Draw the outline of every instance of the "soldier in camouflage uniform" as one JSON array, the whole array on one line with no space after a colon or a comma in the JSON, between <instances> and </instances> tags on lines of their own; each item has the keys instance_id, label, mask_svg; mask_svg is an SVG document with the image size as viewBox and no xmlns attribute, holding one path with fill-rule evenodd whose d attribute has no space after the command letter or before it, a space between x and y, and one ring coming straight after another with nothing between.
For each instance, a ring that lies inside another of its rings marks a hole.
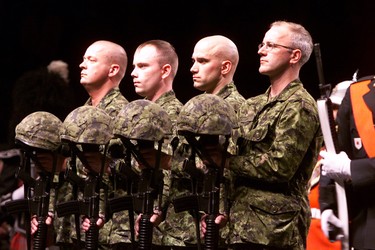
<instances>
[{"instance_id":1,"label":"soldier in camouflage uniform","mask_svg":"<svg viewBox=\"0 0 375 250\"><path fill-rule=\"evenodd\" d=\"M246 99L238 92L233 80L234 75L239 61L239 56L237 47L231 40L226 37L219 35L204 37L195 45L194 51L192 56L193 64L190 70L193 77L194 87L199 90L209 94L214 94L228 101L234 108L236 112L239 107ZM175 250L179 246L186 250L189 247L195 250L196 246L195 227L193 219L188 212L174 213L173 206L169 206L167 217L166 234L163 241L164 245L173 245ZM180 195L182 190L177 186L179 182L179 178L186 178L182 172L183 161L190 156L190 146L180 139L180 142L174 154L172 166L172 181L176 186L172 186L170 190L174 189L175 194L171 194L172 200L173 196ZM222 238L221 242L224 242L228 232L228 227L222 230ZM227 176L227 170L225 169L225 176Z\"/></svg>"},{"instance_id":2,"label":"soldier in camouflage uniform","mask_svg":"<svg viewBox=\"0 0 375 250\"><path fill-rule=\"evenodd\" d=\"M61 120L51 113L42 111L38 111L28 115L16 126L15 133L16 143L30 160L34 163L36 176L33 172L25 174L30 174L33 179L43 176L43 178L50 179L50 186L48 215L45 221L46 225L51 225L55 216L54 211L55 197L56 199L53 181L54 173L59 173L65 165L65 158L61 153L61 143L59 134L59 130L62 124ZM53 227L48 226L47 231L48 229L47 237L43 243L39 241L38 245L43 245L50 246L54 244L55 237ZM38 230L38 221L35 215L31 214L32 218L31 223L31 233L32 235Z\"/></svg>"},{"instance_id":3,"label":"soldier in camouflage uniform","mask_svg":"<svg viewBox=\"0 0 375 250\"><path fill-rule=\"evenodd\" d=\"M289 22L280 21L272 23L259 47L260 62L259 73L269 76L271 85L264 94L250 98L242 105L238 113L239 130L238 149L238 155L232 158L230 162L230 169L233 176L234 186L233 200L230 212L231 229L230 238L231 249L290 249L301 250L306 248L306 238L310 222L310 212L308 198L308 183L315 165L322 141L316 102L304 88L299 78L299 72L303 64L307 62L312 52L313 46L311 35L301 25Z\"/></svg>"},{"instance_id":4,"label":"soldier in camouflage uniform","mask_svg":"<svg viewBox=\"0 0 375 250\"><path fill-rule=\"evenodd\" d=\"M169 42L161 40L149 40L138 46L135 52L133 62L134 68L131 74L132 75L136 93L148 100L152 101L159 105L167 112L173 123L174 136L176 136L176 127L175 125L177 117L183 104L178 100L173 89L173 82L178 70L178 56L176 53L175 49ZM164 217L169 204L170 175L170 170L163 170L164 176L164 189L163 193L165 202L162 206L163 215ZM154 229L154 239L153 241L155 245L161 245L161 243L164 227L164 220L161 224Z\"/></svg>"},{"instance_id":5,"label":"soldier in camouflage uniform","mask_svg":"<svg viewBox=\"0 0 375 250\"><path fill-rule=\"evenodd\" d=\"M229 140L233 129L237 127L236 113L231 105L227 101L216 95L210 94L201 94L189 100L182 109L177 121L177 125L178 133L184 137L192 149L189 159L184 166L185 180L180 179L179 187L180 195L176 197L195 194L205 197L219 191L220 197L220 205L218 209L221 221L217 220L218 227L222 228L226 224L229 211L227 210L228 206L228 187L225 183L222 173L227 166L227 162ZM207 175L211 176L217 170L219 174L215 177L221 185L216 185L215 192L206 186L210 179ZM193 165L196 170L206 175L203 180L199 180L199 174L188 170L188 165ZM206 221L207 215L203 215L201 222L202 234L206 237ZM208 213L208 207L201 207L204 202L200 202L199 206L196 210ZM204 244L212 246L211 236L208 242L205 238ZM187 205L189 204L176 204L176 199L174 205L178 207ZM195 188L193 178L199 183ZM222 243L220 237L213 241ZM219 214L212 214L213 218ZM189 191L180 192L184 189ZM191 182L190 184L186 185L187 182ZM220 190L216 189L219 186ZM188 211L191 213L195 211Z\"/></svg>"},{"instance_id":6,"label":"soldier in camouflage uniform","mask_svg":"<svg viewBox=\"0 0 375 250\"><path fill-rule=\"evenodd\" d=\"M129 102L120 92L119 86L125 74L128 61L126 51L119 45L109 41L99 40L90 45L87 49L83 57L83 62L79 65L81 69L81 77L80 82L90 96L85 105L95 106L106 111L110 115L111 119L115 118L120 110ZM107 218L107 220L102 231L101 239L103 244L108 246L112 249L117 244L121 244L125 242L130 246L130 236L128 224L128 213L125 211L117 214L111 218ZM70 249L72 241L70 235L70 231L71 218L62 218L61 223L65 226L59 227L58 241L65 245ZM71 186L66 182L59 192L63 194L71 193ZM112 184L109 180L109 176L105 172L104 179L109 187L109 191L113 196ZM78 162L78 169L80 169L80 163ZM110 165L116 165L115 162Z\"/></svg>"},{"instance_id":7,"label":"soldier in camouflage uniform","mask_svg":"<svg viewBox=\"0 0 375 250\"><path fill-rule=\"evenodd\" d=\"M73 193L69 195L77 195L71 198L82 202L86 202L87 197L84 196L85 188L90 184L89 179L96 175L102 181L103 174L109 167L110 160L107 153L109 141L113 138L113 121L109 115L103 110L92 106L82 106L72 111L66 118L63 123L60 133L61 140L69 146L71 157L68 166L68 172L75 174L86 184L79 188L76 194ZM100 243L103 244L103 239L106 235L101 231L106 218L105 219L106 212L104 204L107 200L101 196L98 205L95 209L98 209L98 218L93 217L89 218L86 217L88 212L84 211L82 224L80 228L84 229L81 235L86 232L86 243L87 245L87 233L90 227L94 226L100 228L99 235ZM91 197L103 195L104 184L97 187L99 187ZM76 163L78 159L81 164L81 171L77 171L78 169ZM72 237L77 239L76 234ZM81 237L83 241L85 238ZM77 182L75 184L80 185ZM72 232L74 232L71 227Z\"/></svg>"},{"instance_id":8,"label":"soldier in camouflage uniform","mask_svg":"<svg viewBox=\"0 0 375 250\"><path fill-rule=\"evenodd\" d=\"M155 186L149 185L153 195L155 209L151 212L156 212L150 219L151 223L156 226L160 221L161 203L157 203L156 199L162 201L163 181L162 170L169 170L172 155L172 151L169 139L172 134L172 122L167 112L158 105L148 100L136 100L128 104L120 112L115 122L114 134L121 139L127 150L127 156L133 155L133 160L128 162L128 168L132 170L140 178L152 168L160 169L154 173L155 179L150 181L158 185ZM135 211L139 213L144 211L144 207L139 208L137 201L138 197L144 198L144 193L136 192L146 188L141 186L141 180L138 184L132 176L127 176L126 180L131 184L134 207ZM155 241L155 236L153 241L152 237L148 241L150 247L153 242L153 250L160 243ZM135 225L136 229L136 234L139 235L139 224L140 216L139 214ZM145 248L143 238L139 238L139 243L143 250L149 248ZM151 228L151 232L156 231Z\"/></svg>"}]
</instances>

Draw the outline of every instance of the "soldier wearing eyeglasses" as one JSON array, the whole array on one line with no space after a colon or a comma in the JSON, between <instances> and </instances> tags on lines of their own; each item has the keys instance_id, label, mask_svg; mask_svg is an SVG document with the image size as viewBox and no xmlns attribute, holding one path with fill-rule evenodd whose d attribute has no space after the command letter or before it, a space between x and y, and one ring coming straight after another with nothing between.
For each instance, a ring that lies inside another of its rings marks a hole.
<instances>
[{"instance_id":1,"label":"soldier wearing eyeglasses","mask_svg":"<svg viewBox=\"0 0 375 250\"><path fill-rule=\"evenodd\" d=\"M313 49L312 39L308 31L302 26L298 24L284 21L277 21L271 24L258 48L260 59L259 73L269 76L270 85L264 94L247 99L238 112L239 126L239 137L237 141L238 155L233 157L230 162L230 168L233 179L234 189L229 218L232 226L230 234L230 248L235 250L244 249L305 249L307 234L310 222L310 217L307 188L306 188L318 155L322 140L316 103L313 97L307 92L299 78L301 67L308 61Z\"/></svg>"}]
</instances>

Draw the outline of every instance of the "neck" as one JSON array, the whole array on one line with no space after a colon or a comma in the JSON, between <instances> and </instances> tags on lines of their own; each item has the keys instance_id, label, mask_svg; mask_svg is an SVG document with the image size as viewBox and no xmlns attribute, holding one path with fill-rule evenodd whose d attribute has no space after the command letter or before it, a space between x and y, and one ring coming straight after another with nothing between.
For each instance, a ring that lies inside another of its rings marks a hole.
<instances>
[{"instance_id":1,"label":"neck","mask_svg":"<svg viewBox=\"0 0 375 250\"><path fill-rule=\"evenodd\" d=\"M172 84L167 84L169 85L165 85L163 88L159 88L155 93L152 94L154 95L147 96L147 99L153 102L157 101L162 95L170 91L171 89L172 91Z\"/></svg>"},{"instance_id":2,"label":"neck","mask_svg":"<svg viewBox=\"0 0 375 250\"><path fill-rule=\"evenodd\" d=\"M103 86L102 88L89 91L88 92L91 98L92 106L96 107L108 92L114 88L105 87Z\"/></svg>"},{"instance_id":3,"label":"neck","mask_svg":"<svg viewBox=\"0 0 375 250\"><path fill-rule=\"evenodd\" d=\"M214 89L208 90L205 92L211 94L216 94L227 85L231 83L233 80L228 81L227 79L222 79L222 81L213 88Z\"/></svg>"},{"instance_id":4,"label":"neck","mask_svg":"<svg viewBox=\"0 0 375 250\"><path fill-rule=\"evenodd\" d=\"M270 77L271 86L270 93L270 97L274 97L280 94L287 85L291 82L299 77L299 75L298 71L288 71L281 75L276 77Z\"/></svg>"}]
</instances>

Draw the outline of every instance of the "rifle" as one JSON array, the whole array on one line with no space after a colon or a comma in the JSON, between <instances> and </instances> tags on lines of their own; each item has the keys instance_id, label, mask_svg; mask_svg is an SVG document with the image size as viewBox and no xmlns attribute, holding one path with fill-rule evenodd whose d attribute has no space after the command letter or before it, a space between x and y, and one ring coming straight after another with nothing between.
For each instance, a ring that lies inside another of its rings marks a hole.
<instances>
[{"instance_id":1,"label":"rifle","mask_svg":"<svg viewBox=\"0 0 375 250\"><path fill-rule=\"evenodd\" d=\"M125 146L131 153L139 163L141 163L145 166L138 175L137 180L137 185L136 190L132 190L133 203L134 211L139 214L141 214L139 225L139 234L138 249L151 249L152 245L153 225L150 221L151 216L154 214L154 202L158 200L158 207L161 207L163 187L164 184L163 179L164 174L159 167L160 163L162 141L159 141L157 155L156 164L154 167L150 166L131 142L125 138L121 138Z\"/></svg>"},{"instance_id":2,"label":"rifle","mask_svg":"<svg viewBox=\"0 0 375 250\"><path fill-rule=\"evenodd\" d=\"M193 152L195 151L201 159L204 159L208 162L205 164L208 170L204 173L197 169L193 170L191 166L185 169L191 173L193 184L201 181L203 173L203 185L201 192L198 184L197 194L193 193L192 195L174 199L173 203L175 207L176 212L187 210L182 208L183 204L187 201L191 202L192 205L186 208L195 211L204 211L207 215L205 220L206 224L205 249L210 250L214 250L218 249L219 235L219 226L215 222L216 217L219 215L221 185L223 182L223 173L225 162L225 157L222 161L222 165L220 166L213 162L212 158L207 154L202 146L198 142L193 135L189 134L185 135L185 137L188 142L193 148ZM226 150L229 143L229 138L227 135L225 144L223 146L223 156L226 155ZM198 247L200 247L199 238L198 236ZM197 227L199 228L199 223Z\"/></svg>"},{"instance_id":3,"label":"rifle","mask_svg":"<svg viewBox=\"0 0 375 250\"><path fill-rule=\"evenodd\" d=\"M319 87L321 94L320 99L317 100L318 112L325 145L327 151L337 153L339 152L338 143L337 133L335 127L335 120L334 122L332 103L329 97L331 90L331 84L325 84L323 70L320 48L320 43L314 44L314 49L316 60L319 79ZM335 184L337 198L338 208L338 216L343 223L343 232L344 236L342 240L342 250L349 250L349 222L348 217L347 202L344 184L342 181L336 181ZM337 230L331 226L329 233L329 238L331 241L335 241L337 233Z\"/></svg>"},{"instance_id":4,"label":"rifle","mask_svg":"<svg viewBox=\"0 0 375 250\"><path fill-rule=\"evenodd\" d=\"M200 225L200 216L199 212L200 208L199 206L200 202L199 203L200 196L198 195L202 192L202 188L204 181L204 174L202 170L196 167L195 160L196 154L194 149L192 149L192 152L189 158L184 161L183 167L183 171L187 173L190 177L190 188L191 194L178 197L172 200L175 212L177 213L185 211L189 211L195 219L196 232L197 242L197 246L198 250L202 249L201 248Z\"/></svg>"},{"instance_id":5,"label":"rifle","mask_svg":"<svg viewBox=\"0 0 375 250\"><path fill-rule=\"evenodd\" d=\"M95 173L94 171L89 171L86 178L84 179L78 176L76 172L68 171L66 177L69 181L73 182L83 191L83 195L82 199L80 199L64 202L58 204L56 209L58 217L64 216L72 214L78 214L86 216L90 222L90 226L88 230L85 234L85 249L98 249L99 227L95 224L99 218L99 202L100 198L99 196L101 188L105 188L102 182L102 177L104 169L104 164L107 147L106 145L104 152L103 160L101 165L101 169L99 173ZM89 166L89 165L85 157L83 156L81 151L75 145L71 144L70 147L79 158L84 165ZM76 240L80 241L80 237Z\"/></svg>"},{"instance_id":6,"label":"rifle","mask_svg":"<svg viewBox=\"0 0 375 250\"><path fill-rule=\"evenodd\" d=\"M66 216L69 215L74 214L75 225L75 229L77 238L77 247L81 249L81 243L80 220L80 216L79 207L77 208L76 200L78 199L78 192L83 191L84 187L84 180L77 175L76 160L77 157L75 153L71 148L67 142L62 145L66 152L65 153L70 156L70 160L69 165L66 169L64 175L64 180L68 181L72 186L73 200L74 202L69 201L65 203L56 204L56 212L58 217Z\"/></svg>"}]
</instances>

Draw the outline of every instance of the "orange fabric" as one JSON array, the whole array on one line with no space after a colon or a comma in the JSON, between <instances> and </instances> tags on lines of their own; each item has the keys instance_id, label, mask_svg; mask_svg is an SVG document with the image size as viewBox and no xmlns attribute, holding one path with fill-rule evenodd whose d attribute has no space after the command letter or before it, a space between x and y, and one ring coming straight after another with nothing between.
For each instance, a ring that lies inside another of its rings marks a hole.
<instances>
[{"instance_id":1,"label":"orange fabric","mask_svg":"<svg viewBox=\"0 0 375 250\"><path fill-rule=\"evenodd\" d=\"M18 232L17 231L11 239L10 244L10 250L23 250L27 249L27 239L25 235L21 233Z\"/></svg>"},{"instance_id":2,"label":"orange fabric","mask_svg":"<svg viewBox=\"0 0 375 250\"><path fill-rule=\"evenodd\" d=\"M375 130L373 122L372 112L371 111L366 104L363 98L363 95L369 92L368 84L369 84L371 80L367 80L353 84L350 88L351 98L351 102L356 105L352 105L355 124L360 137L364 148L369 157L375 157L375 145L373 142L373 138L375 138Z\"/></svg>"},{"instance_id":3,"label":"orange fabric","mask_svg":"<svg viewBox=\"0 0 375 250\"><path fill-rule=\"evenodd\" d=\"M319 190L318 188L319 184L318 184L314 186L313 186L310 191L309 195L309 199L311 208L315 208L319 209L320 208L319 205Z\"/></svg>"},{"instance_id":4,"label":"orange fabric","mask_svg":"<svg viewBox=\"0 0 375 250\"><path fill-rule=\"evenodd\" d=\"M321 224L320 219L314 219L314 217L311 221L311 226L310 224L309 232L307 238L307 246L306 250L341 250L341 243L342 242L338 241L332 243L328 240L324 234L321 229ZM311 190L309 194L309 199L311 208L315 208L319 209L319 183L311 188Z\"/></svg>"}]
</instances>

